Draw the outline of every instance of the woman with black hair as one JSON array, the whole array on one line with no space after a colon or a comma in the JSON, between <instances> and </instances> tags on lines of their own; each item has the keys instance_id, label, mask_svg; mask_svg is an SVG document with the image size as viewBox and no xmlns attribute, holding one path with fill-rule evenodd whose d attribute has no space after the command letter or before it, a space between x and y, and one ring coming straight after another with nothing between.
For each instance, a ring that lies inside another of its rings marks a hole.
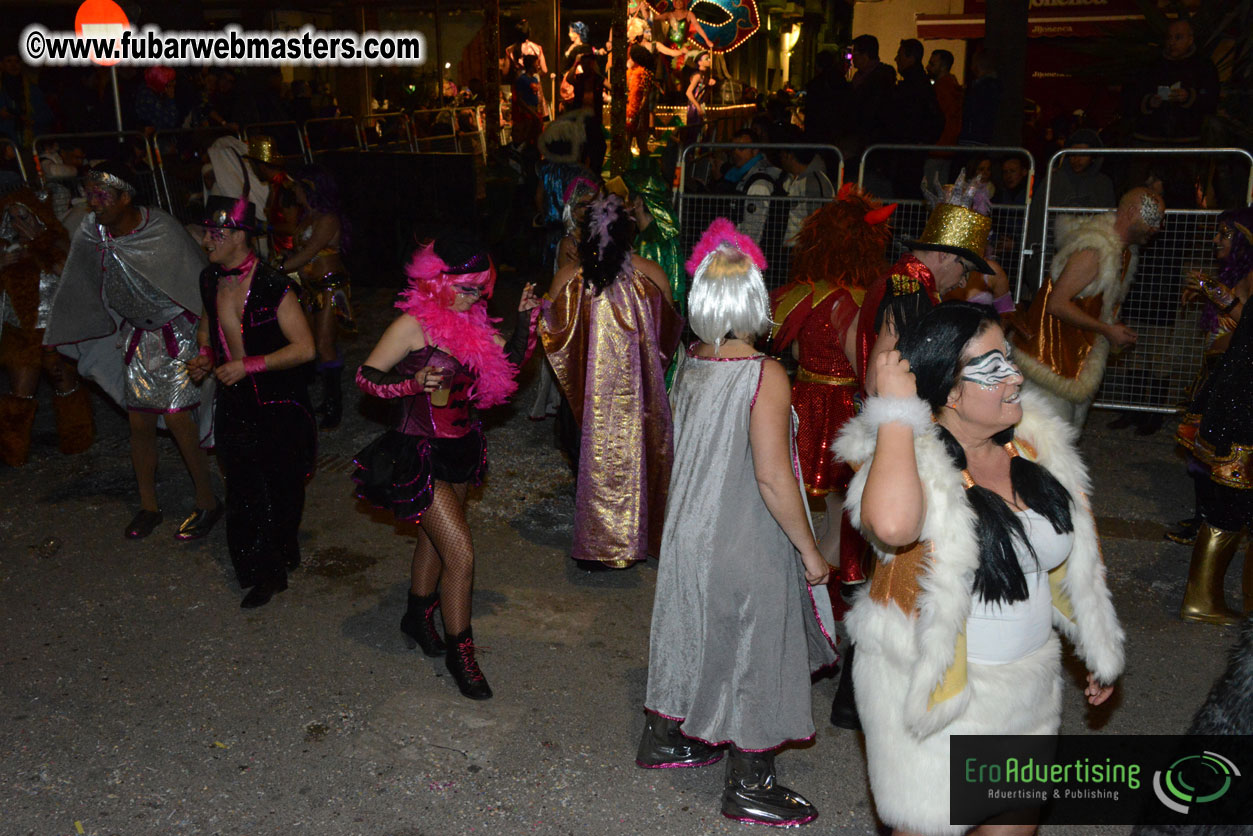
<instances>
[{"instance_id":1,"label":"woman with black hair","mask_svg":"<svg viewBox=\"0 0 1253 836\"><path fill-rule=\"evenodd\" d=\"M573 557L584 570L627 568L659 552L672 456L672 420L663 374L680 340L683 322L673 306L668 276L656 263L633 253L635 223L620 198L611 194L591 202L580 233L577 260L556 271L539 322L539 331L549 362L572 410L574 440L568 442L577 475Z\"/></svg>"},{"instance_id":2,"label":"woman with black hair","mask_svg":"<svg viewBox=\"0 0 1253 836\"><path fill-rule=\"evenodd\" d=\"M1022 375L1009 359L1009 346L993 309L965 302L946 302L926 313L902 335L898 348L877 357L877 394L845 428L836 444L837 456L858 468L846 500L850 515L877 552L878 562L868 593L860 598L845 621L858 649L853 666L856 701L865 734L870 783L880 817L901 833L940 834L965 832L965 827L949 824L949 736L956 734L1056 734L1061 714L1060 646L1054 630L1068 636L1090 671L1085 694L1093 705L1105 702L1123 668L1123 634L1110 599L1087 493L1090 489L1087 471L1073 446L1074 431L1045 408L1021 397ZM1034 824L994 831L983 826L975 832L1032 834Z\"/></svg>"}]
</instances>

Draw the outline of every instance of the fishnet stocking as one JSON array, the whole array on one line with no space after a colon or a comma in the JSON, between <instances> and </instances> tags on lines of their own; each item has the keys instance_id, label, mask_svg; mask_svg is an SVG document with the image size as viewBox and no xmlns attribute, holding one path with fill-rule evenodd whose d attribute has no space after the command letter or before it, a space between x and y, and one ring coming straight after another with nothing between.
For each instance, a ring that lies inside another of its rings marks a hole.
<instances>
[{"instance_id":1,"label":"fishnet stocking","mask_svg":"<svg viewBox=\"0 0 1253 836\"><path fill-rule=\"evenodd\" d=\"M446 635L458 635L470 626L474 557L472 538L464 516L464 501L469 486L463 483L457 485L436 480L432 504L423 515L413 556L411 575L411 591L416 595L429 595L440 589L440 604Z\"/></svg>"}]
</instances>

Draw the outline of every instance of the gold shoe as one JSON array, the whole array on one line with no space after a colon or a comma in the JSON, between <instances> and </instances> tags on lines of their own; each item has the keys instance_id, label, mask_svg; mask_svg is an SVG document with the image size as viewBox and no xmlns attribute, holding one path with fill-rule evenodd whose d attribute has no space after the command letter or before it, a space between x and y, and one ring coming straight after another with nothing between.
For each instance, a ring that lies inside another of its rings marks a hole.
<instances>
[{"instance_id":1,"label":"gold shoe","mask_svg":"<svg viewBox=\"0 0 1253 836\"><path fill-rule=\"evenodd\" d=\"M1202 523L1194 548L1180 617L1187 621L1224 625L1233 625L1242 620L1241 614L1227 607L1224 598L1223 583L1226 572L1240 542L1241 532L1224 531L1213 527L1207 523Z\"/></svg>"}]
</instances>

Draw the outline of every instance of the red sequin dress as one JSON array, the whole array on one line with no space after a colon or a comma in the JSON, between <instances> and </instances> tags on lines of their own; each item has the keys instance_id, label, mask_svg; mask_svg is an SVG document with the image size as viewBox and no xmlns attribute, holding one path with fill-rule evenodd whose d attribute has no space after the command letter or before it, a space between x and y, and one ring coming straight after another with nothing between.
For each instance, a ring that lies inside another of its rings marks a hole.
<instances>
[{"instance_id":1,"label":"red sequin dress","mask_svg":"<svg viewBox=\"0 0 1253 836\"><path fill-rule=\"evenodd\" d=\"M837 288L825 281L810 285L794 281L775 292L773 301L774 319L778 324L774 340L775 350L783 350L794 341L798 345L799 365L792 395L793 406L799 418L797 442L802 479L810 496L822 496L832 491L844 493L852 474L848 466L835 460L830 448L841 427L857 412L856 397L860 387L856 372L844 354L843 343L846 330L856 317L863 291ZM833 323L833 311L838 319Z\"/></svg>"}]
</instances>

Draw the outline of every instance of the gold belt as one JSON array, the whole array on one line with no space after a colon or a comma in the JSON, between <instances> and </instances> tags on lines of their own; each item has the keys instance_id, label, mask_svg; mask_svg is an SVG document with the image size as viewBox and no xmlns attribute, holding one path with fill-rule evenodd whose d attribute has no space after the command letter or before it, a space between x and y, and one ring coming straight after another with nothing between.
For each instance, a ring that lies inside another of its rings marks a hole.
<instances>
[{"instance_id":1,"label":"gold belt","mask_svg":"<svg viewBox=\"0 0 1253 836\"><path fill-rule=\"evenodd\" d=\"M827 375L814 372L808 370L803 367L798 367L797 376L797 381L801 382L814 383L837 386L848 386L857 385L858 380L854 377L840 377Z\"/></svg>"}]
</instances>

